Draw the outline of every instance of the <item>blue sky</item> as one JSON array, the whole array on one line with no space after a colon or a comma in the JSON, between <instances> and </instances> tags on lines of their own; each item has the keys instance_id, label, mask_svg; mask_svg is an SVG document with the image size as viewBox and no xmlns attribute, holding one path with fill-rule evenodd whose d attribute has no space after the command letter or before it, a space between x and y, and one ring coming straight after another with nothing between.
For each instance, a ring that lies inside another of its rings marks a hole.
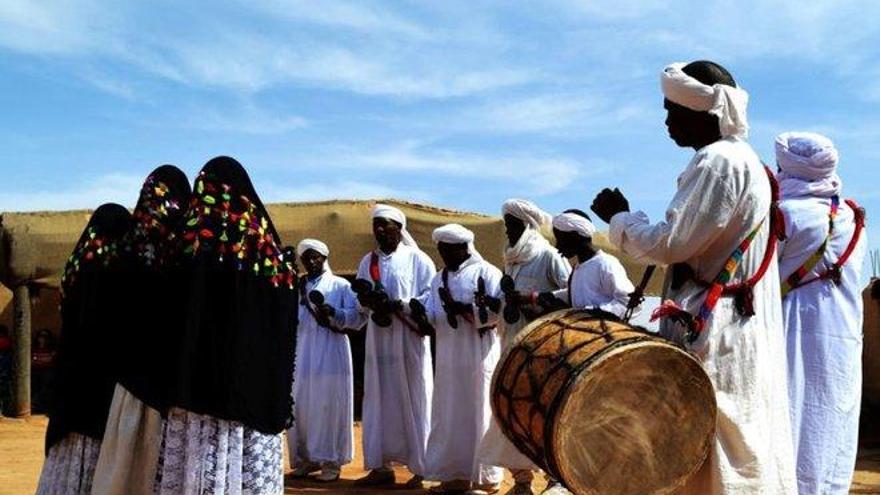
<instances>
[{"instance_id":1,"label":"blue sky","mask_svg":"<svg viewBox=\"0 0 880 495\"><path fill-rule=\"evenodd\" d=\"M772 160L772 137L784 130L815 130L829 135L840 147L845 193L868 206L873 246L880 239L872 211L880 211L880 6L874 1L784 1L762 0L679 2L652 0L510 2L445 0L432 2L298 1L147 2L2 0L0 12L0 211L94 207L107 200L131 206L144 175L161 162L176 164L191 174L215 154L234 155L248 168L265 201L395 197L494 214L507 196L530 197L551 211L587 206L596 192L607 184L621 187L634 204L657 219L674 190L674 180L692 153L675 147L666 134L657 72L668 62L708 58L724 64L750 93L751 142L766 160Z\"/></svg>"}]
</instances>

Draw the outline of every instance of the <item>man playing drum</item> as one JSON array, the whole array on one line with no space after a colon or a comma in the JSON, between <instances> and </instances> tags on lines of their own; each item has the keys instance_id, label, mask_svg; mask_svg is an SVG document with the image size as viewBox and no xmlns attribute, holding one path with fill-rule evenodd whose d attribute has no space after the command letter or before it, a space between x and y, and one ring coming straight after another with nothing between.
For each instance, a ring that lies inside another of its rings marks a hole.
<instances>
[{"instance_id":1,"label":"man playing drum","mask_svg":"<svg viewBox=\"0 0 880 495\"><path fill-rule=\"evenodd\" d=\"M683 344L700 359L715 388L718 410L715 445L702 469L683 489L684 493L788 494L796 492L785 370L785 348L776 257L772 186L767 172L745 138L747 93L738 87L729 73L716 63L702 61L669 66L660 74L670 136L679 146L696 149L695 156L678 178L677 191L667 210L666 220L652 225L644 212L630 212L628 202L620 191L605 189L593 201L593 210L610 225L611 240L625 252L642 260L671 265L665 286L665 301L653 316L665 318L660 333Z\"/></svg>"}]
</instances>

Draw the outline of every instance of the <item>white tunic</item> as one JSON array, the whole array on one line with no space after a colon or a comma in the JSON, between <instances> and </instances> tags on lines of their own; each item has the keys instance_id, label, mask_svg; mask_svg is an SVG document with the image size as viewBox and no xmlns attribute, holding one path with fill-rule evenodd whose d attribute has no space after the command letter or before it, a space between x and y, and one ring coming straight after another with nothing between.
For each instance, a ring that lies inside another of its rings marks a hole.
<instances>
[{"instance_id":1,"label":"white tunic","mask_svg":"<svg viewBox=\"0 0 880 495\"><path fill-rule=\"evenodd\" d=\"M715 388L718 407L716 441L708 462L682 492L699 494L724 493L771 495L796 492L790 422L788 410L784 340L777 264L772 262L767 273L754 289L755 317L743 318L737 312L732 298L721 297L703 333L695 343L686 345L701 361ZM687 262L703 280L714 280L737 245L767 216L771 200L769 183L758 157L746 142L732 136L700 149L678 179L678 190L667 211L666 221L651 225L643 212L619 213L612 218L610 231L613 242L631 255L657 263ZM770 231L766 220L744 256L734 282L756 273L762 260ZM692 283L687 283L677 291L672 290L667 276L665 295L693 314L697 313L705 298L706 290ZM684 328L670 321L663 321L660 333L681 341Z\"/></svg>"},{"instance_id":2,"label":"white tunic","mask_svg":"<svg viewBox=\"0 0 880 495\"><path fill-rule=\"evenodd\" d=\"M365 465L367 469L377 469L393 461L406 464L412 473L423 476L425 453L430 425L430 404L433 387L433 378L429 338L420 336L411 330L395 316L390 327L379 327L370 319L367 326L365 354L363 413L363 437ZM400 300L407 306L409 299L426 296L436 269L430 257L420 250L401 244L390 256L377 250L381 281L390 298ZM360 262L357 278L371 280L369 271L371 254L367 254Z\"/></svg>"},{"instance_id":3,"label":"white tunic","mask_svg":"<svg viewBox=\"0 0 880 495\"><path fill-rule=\"evenodd\" d=\"M571 295L568 288L555 292L556 296L568 301L572 308L581 309L599 309L623 317L626 311L630 293L636 289L629 279L624 267L616 257L599 250L594 256L576 266L572 275L570 283Z\"/></svg>"},{"instance_id":4,"label":"white tunic","mask_svg":"<svg viewBox=\"0 0 880 495\"><path fill-rule=\"evenodd\" d=\"M798 494L848 494L856 460L862 380L861 362L863 309L861 276L866 247L864 231L861 240L842 269L842 283L838 286L827 280L813 282L791 291L783 301L783 315L786 323L789 389L794 445L797 457ZM787 239L780 251L780 278L784 280L814 254L827 236L830 198L804 197L784 200L780 206L785 215ZM855 226L853 211L841 200L832 239L823 258L806 278L810 278L823 271L839 258L851 240Z\"/></svg>"},{"instance_id":5,"label":"white tunic","mask_svg":"<svg viewBox=\"0 0 880 495\"><path fill-rule=\"evenodd\" d=\"M495 327L498 317L490 311L487 324L479 323L476 307L472 313L474 324L459 316L457 329L450 328L437 290L442 286L442 271L433 279L430 295L426 302L426 308L436 330L436 376L432 412L432 424L427 457L427 479L440 481L467 480L481 484L501 482L502 473L499 468L483 464L478 454L478 449L493 419L489 398L491 379L500 355L500 343ZM487 294L499 298L501 272L489 263L472 257L457 270L448 272L448 288L455 301L472 304L479 277L483 277ZM492 327L482 337L478 331L478 327Z\"/></svg>"},{"instance_id":6,"label":"white tunic","mask_svg":"<svg viewBox=\"0 0 880 495\"><path fill-rule=\"evenodd\" d=\"M507 268L505 273L512 277L518 291L524 293L553 291L566 287L571 270L570 263L548 244L544 250L528 262ZM487 463L517 470L522 469L539 469L510 442L501 430L494 419L480 447L480 458ZM499 328L502 340L502 349L506 349L520 332L529 323L522 315L517 322L510 324L500 319Z\"/></svg>"},{"instance_id":7,"label":"white tunic","mask_svg":"<svg viewBox=\"0 0 880 495\"><path fill-rule=\"evenodd\" d=\"M288 432L291 459L297 462L331 462L341 465L350 462L354 456L353 435L353 365L348 335L337 333L319 325L307 306L300 303L295 372L293 383L294 405L294 425ZM364 323L364 318L357 308L357 301L348 281L327 271L317 278L306 282L306 293L316 290L324 295L325 301L336 310L334 325L339 328L359 329Z\"/></svg>"}]
</instances>

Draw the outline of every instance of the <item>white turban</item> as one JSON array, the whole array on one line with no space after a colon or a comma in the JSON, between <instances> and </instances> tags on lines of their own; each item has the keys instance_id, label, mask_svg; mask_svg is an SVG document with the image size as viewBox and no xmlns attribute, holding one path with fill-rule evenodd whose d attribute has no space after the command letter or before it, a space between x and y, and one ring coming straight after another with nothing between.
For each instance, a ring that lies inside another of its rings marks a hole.
<instances>
[{"instance_id":1,"label":"white turban","mask_svg":"<svg viewBox=\"0 0 880 495\"><path fill-rule=\"evenodd\" d=\"M297 252L297 256L301 256L308 250L313 250L326 257L329 257L329 249L327 245L323 242L319 240L315 239L308 238L300 241L297 246L296 250Z\"/></svg>"},{"instance_id":2,"label":"white turban","mask_svg":"<svg viewBox=\"0 0 880 495\"><path fill-rule=\"evenodd\" d=\"M573 213L563 213L553 217L552 224L554 228L563 232L575 232L584 237L593 237L597 229L591 221L580 215Z\"/></svg>"},{"instance_id":3,"label":"white turban","mask_svg":"<svg viewBox=\"0 0 880 495\"><path fill-rule=\"evenodd\" d=\"M307 250L313 250L326 257L329 257L329 247L323 242L316 239L307 238L300 241L297 246L296 250L298 258L302 256ZM329 261L325 259L324 266L324 271L330 271Z\"/></svg>"},{"instance_id":4,"label":"white turban","mask_svg":"<svg viewBox=\"0 0 880 495\"><path fill-rule=\"evenodd\" d=\"M502 210L503 215L511 215L523 221L527 226L538 230L542 226L550 223L552 219L551 215L542 210L534 203L528 200L522 199L509 199L503 203Z\"/></svg>"},{"instance_id":5,"label":"white turban","mask_svg":"<svg viewBox=\"0 0 880 495\"><path fill-rule=\"evenodd\" d=\"M476 258L483 259L477 251L474 244L475 235L472 231L459 224L452 223L442 226L435 229L432 234L432 239L435 243L458 244L467 244L469 253Z\"/></svg>"},{"instance_id":6,"label":"white turban","mask_svg":"<svg viewBox=\"0 0 880 495\"><path fill-rule=\"evenodd\" d=\"M667 66L661 74L661 88L664 95L670 101L695 111L707 112L718 117L721 136L735 136L746 137L748 132L748 125L746 113L749 97L747 92L742 89L724 84L706 85L683 72L684 63L674 63Z\"/></svg>"},{"instance_id":7,"label":"white turban","mask_svg":"<svg viewBox=\"0 0 880 495\"><path fill-rule=\"evenodd\" d=\"M805 132L786 132L777 136L775 145L777 162L782 171L793 176L809 180L818 180L831 177L835 172L838 161L838 152L830 139L820 134Z\"/></svg>"},{"instance_id":8,"label":"white turban","mask_svg":"<svg viewBox=\"0 0 880 495\"><path fill-rule=\"evenodd\" d=\"M395 221L401 225L401 243L406 246L416 248L418 247L416 242L406 228L407 224L407 220L406 217L402 211L392 206L384 204L376 204L372 211L372 218L383 218Z\"/></svg>"},{"instance_id":9,"label":"white turban","mask_svg":"<svg viewBox=\"0 0 880 495\"><path fill-rule=\"evenodd\" d=\"M841 194L842 182L836 172L839 157L836 149L830 139L820 134L805 132L786 132L777 136L775 144L777 163L781 170L778 176L782 198L806 196L828 197Z\"/></svg>"}]
</instances>

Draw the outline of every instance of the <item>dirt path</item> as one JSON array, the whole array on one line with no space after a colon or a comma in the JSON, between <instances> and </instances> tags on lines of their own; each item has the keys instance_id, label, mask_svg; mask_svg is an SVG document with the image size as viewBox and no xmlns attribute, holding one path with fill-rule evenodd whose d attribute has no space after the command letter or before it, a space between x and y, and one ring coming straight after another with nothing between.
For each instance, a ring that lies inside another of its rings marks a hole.
<instances>
[{"instance_id":1,"label":"dirt path","mask_svg":"<svg viewBox=\"0 0 880 495\"><path fill-rule=\"evenodd\" d=\"M44 416L36 416L27 420L13 420L0 418L0 495L21 495L34 493L43 459L43 442L47 421ZM287 480L285 494L345 493L363 493L405 495L410 494L425 493L425 490L380 489L358 489L353 486L353 481L366 473L361 469L362 459L359 454L355 461L344 468L342 478L338 483L325 484L311 481ZM851 493L856 494L880 494L880 449L861 450ZM396 474L398 483L404 483L410 476L404 469L399 469ZM356 428L356 445L360 445L360 429L359 424ZM501 493L512 484L508 475Z\"/></svg>"}]
</instances>

